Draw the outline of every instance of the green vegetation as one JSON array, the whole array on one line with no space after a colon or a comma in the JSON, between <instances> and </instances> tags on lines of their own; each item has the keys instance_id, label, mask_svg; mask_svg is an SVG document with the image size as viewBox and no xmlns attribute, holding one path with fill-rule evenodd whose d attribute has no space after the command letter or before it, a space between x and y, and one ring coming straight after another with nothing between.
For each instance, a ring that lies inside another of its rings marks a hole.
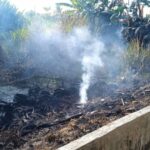
<instances>
[{"instance_id":1,"label":"green vegetation","mask_svg":"<svg viewBox=\"0 0 150 150\"><path fill-rule=\"evenodd\" d=\"M64 12L61 14L60 23L61 30L64 32L68 32L72 31L73 28L87 26L87 18L84 16L77 13L75 13L72 11L67 11L65 12Z\"/></svg>"},{"instance_id":2,"label":"green vegetation","mask_svg":"<svg viewBox=\"0 0 150 150\"><path fill-rule=\"evenodd\" d=\"M99 35L103 31L104 31L110 27L118 27L118 26L126 24L126 26L128 21L129 23L130 18L134 17L143 18L143 10L144 6L150 6L150 2L147 0L137 0L133 2L130 6L121 1L116 0L112 1L108 0L100 0L102 1L94 0L71 0L71 4L65 3L57 3L58 12L54 15L46 14L37 14L34 12L22 13L17 10L14 6L10 5L8 1L0 0L0 45L2 49L5 56L5 61L10 60L15 61L16 63L20 62L23 57L24 45L25 41L31 36L29 27L35 20L39 20L44 23L46 27L51 27L55 25L59 25L62 31L66 33L72 31L73 28L77 27L88 26L91 31L95 34L95 33ZM142 67L144 67L145 60L150 58L150 50L147 48L145 49L140 46L139 41L135 41L130 43L124 55L126 67L129 68L138 70L143 73ZM66 7L70 7L71 9L66 11L62 11L61 8L65 6ZM126 19L126 22L120 22ZM112 32L114 29L112 28Z\"/></svg>"},{"instance_id":3,"label":"green vegetation","mask_svg":"<svg viewBox=\"0 0 150 150\"><path fill-rule=\"evenodd\" d=\"M8 58L16 53L19 49L20 45L23 40L24 33L23 32L24 28L26 25L26 21L22 13L18 12L16 8L14 6L10 5L8 1L0 0L0 20L1 18L0 25L0 44L4 52L7 57L5 58Z\"/></svg>"},{"instance_id":4,"label":"green vegetation","mask_svg":"<svg viewBox=\"0 0 150 150\"><path fill-rule=\"evenodd\" d=\"M56 16L52 16L47 14L42 15L34 12L26 12L28 13L19 12L16 7L11 5L7 0L0 0L0 20L1 18L0 25L0 47L3 49L0 49L5 57L5 60L2 62L12 62L17 64L22 63L22 59L26 56L24 56L23 57L25 48L24 49L24 44L30 35L29 27L33 22L34 21L39 20L45 24L48 27L52 26L56 20Z\"/></svg>"},{"instance_id":5,"label":"green vegetation","mask_svg":"<svg viewBox=\"0 0 150 150\"><path fill-rule=\"evenodd\" d=\"M149 71L150 59L150 49L145 49L141 47L140 46L139 42L138 41L134 41L130 43L127 49L124 54L125 69L129 69L135 71L135 73L142 74L140 75L145 75L150 73Z\"/></svg>"},{"instance_id":6,"label":"green vegetation","mask_svg":"<svg viewBox=\"0 0 150 150\"><path fill-rule=\"evenodd\" d=\"M109 0L104 0L100 1L96 0L71 0L71 3L73 4L64 3L60 3L56 4L61 8L61 6L65 6L69 7L73 9L72 11L76 14L80 14L80 15L85 17L87 18L87 22L90 27L90 29L94 32L99 31L101 30L96 28L100 28L103 25L104 21L111 23L114 23L120 19L124 17L124 12L126 8L126 7L123 2L113 1L113 2Z\"/></svg>"}]
</instances>

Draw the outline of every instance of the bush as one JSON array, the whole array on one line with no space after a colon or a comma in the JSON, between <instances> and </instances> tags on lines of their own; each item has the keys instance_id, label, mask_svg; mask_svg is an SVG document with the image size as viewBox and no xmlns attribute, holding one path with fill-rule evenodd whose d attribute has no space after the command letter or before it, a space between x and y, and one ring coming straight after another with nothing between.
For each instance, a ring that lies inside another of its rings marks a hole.
<instances>
[{"instance_id":1,"label":"bush","mask_svg":"<svg viewBox=\"0 0 150 150\"><path fill-rule=\"evenodd\" d=\"M0 25L0 31L2 32L6 32L14 31L17 29L23 28L22 27L24 23L23 17L21 13L19 13L15 7L11 5L10 4L8 1L0 0L0 20L1 18Z\"/></svg>"},{"instance_id":2,"label":"bush","mask_svg":"<svg viewBox=\"0 0 150 150\"><path fill-rule=\"evenodd\" d=\"M0 0L0 20L1 18L0 25L0 46L1 46L6 57L5 59L8 58L8 59L12 57L12 55L15 55L17 49L18 50L20 48L21 42L25 37L26 35L26 29L24 29L25 25L26 25L26 21L22 13L17 10L17 8L16 8L12 5L6 0Z\"/></svg>"}]
</instances>

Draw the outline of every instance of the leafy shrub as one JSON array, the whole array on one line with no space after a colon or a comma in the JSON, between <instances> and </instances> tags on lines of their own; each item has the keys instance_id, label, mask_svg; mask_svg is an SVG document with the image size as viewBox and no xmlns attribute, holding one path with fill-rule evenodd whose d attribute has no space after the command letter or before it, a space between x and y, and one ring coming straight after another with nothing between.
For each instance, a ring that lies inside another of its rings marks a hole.
<instances>
[{"instance_id":1,"label":"leafy shrub","mask_svg":"<svg viewBox=\"0 0 150 150\"><path fill-rule=\"evenodd\" d=\"M5 0L0 0L0 20L1 18L0 25L0 31L2 32L6 32L13 31L17 29L22 28L22 27L24 23L23 17L21 13L19 13L15 7L11 5L10 4L7 0L3 1Z\"/></svg>"},{"instance_id":2,"label":"leafy shrub","mask_svg":"<svg viewBox=\"0 0 150 150\"><path fill-rule=\"evenodd\" d=\"M24 29L26 24L26 21L22 13L18 11L16 7L12 5L6 0L0 0L0 20L1 18L0 25L0 44L4 52L8 59L9 58L13 55L13 52L15 55L16 50L19 49L21 42L25 37L26 35L26 29ZM11 56L10 54L11 52Z\"/></svg>"}]
</instances>

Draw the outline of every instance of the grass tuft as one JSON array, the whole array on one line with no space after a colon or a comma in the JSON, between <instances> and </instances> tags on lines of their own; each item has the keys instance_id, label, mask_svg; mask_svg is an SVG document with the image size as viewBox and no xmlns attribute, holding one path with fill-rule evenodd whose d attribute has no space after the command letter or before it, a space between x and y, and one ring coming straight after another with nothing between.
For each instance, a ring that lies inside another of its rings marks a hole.
<instances>
[{"instance_id":1,"label":"grass tuft","mask_svg":"<svg viewBox=\"0 0 150 150\"><path fill-rule=\"evenodd\" d=\"M67 33L71 31L76 27L82 27L87 25L87 20L86 16L84 16L75 12L76 11L65 11L67 12L63 12L60 17L61 17L60 20L60 25L63 32Z\"/></svg>"}]
</instances>

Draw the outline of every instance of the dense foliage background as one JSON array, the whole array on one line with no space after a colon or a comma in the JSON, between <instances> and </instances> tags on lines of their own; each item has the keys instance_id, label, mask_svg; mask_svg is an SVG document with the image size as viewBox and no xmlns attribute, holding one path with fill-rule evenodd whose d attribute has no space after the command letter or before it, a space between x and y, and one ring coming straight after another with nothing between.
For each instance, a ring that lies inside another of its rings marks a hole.
<instances>
[{"instance_id":1,"label":"dense foliage background","mask_svg":"<svg viewBox=\"0 0 150 150\"><path fill-rule=\"evenodd\" d=\"M145 6L150 6L150 0L138 0L134 1L131 5L126 4L121 0L116 0L112 1L108 0L71 0L71 4L63 3L57 3L57 11L53 15L48 13L44 14L38 14L34 12L19 12L15 7L11 5L8 1L0 0L0 55L0 66L3 67L20 67L22 68L30 66L32 62L32 58L29 54L24 52L28 51L26 46L23 45L27 44L30 45L33 43L28 41L31 37L33 33L35 33L39 26L45 26L46 28L50 28L55 26L59 26L62 31L67 34L72 31L75 27L79 27L88 26L89 30L96 36L106 37L113 36L117 38L118 34L117 30L121 31L124 27L123 33L124 37L124 42L127 46L125 53L123 57L125 60L125 67L129 68L134 70L136 67L136 72L140 70L141 72L141 66L144 65L145 67L144 61L148 62L150 54L149 47L150 37L149 33L145 38L145 31L147 34L147 30L149 30L149 16L143 16ZM62 7L66 7L71 8L65 11L62 11ZM36 27L32 29L33 31L31 32L31 26L35 25L36 23ZM36 47L31 47L34 49ZM130 34L133 33L133 35Z\"/></svg>"}]
</instances>

